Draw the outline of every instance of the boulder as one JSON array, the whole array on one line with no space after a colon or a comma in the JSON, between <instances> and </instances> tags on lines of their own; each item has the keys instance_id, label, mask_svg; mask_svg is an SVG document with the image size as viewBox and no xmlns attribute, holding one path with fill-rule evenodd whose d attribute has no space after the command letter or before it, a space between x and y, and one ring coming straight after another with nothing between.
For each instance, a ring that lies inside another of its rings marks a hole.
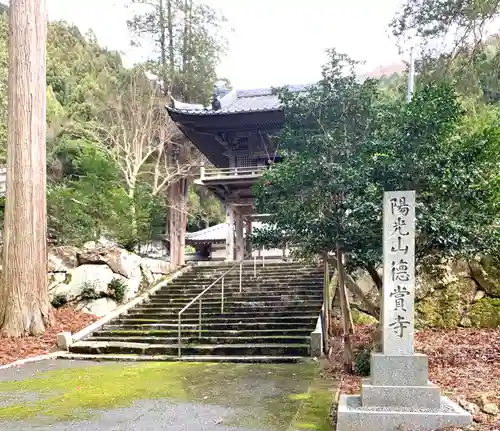
<instances>
[{"instance_id":1,"label":"boulder","mask_svg":"<svg viewBox=\"0 0 500 431\"><path fill-rule=\"evenodd\" d=\"M500 410L497 405L490 400L487 394L481 394L478 398L477 400L480 407L482 411L493 416L500 414Z\"/></svg>"},{"instance_id":2,"label":"boulder","mask_svg":"<svg viewBox=\"0 0 500 431\"><path fill-rule=\"evenodd\" d=\"M123 301L124 303L129 301L138 295L141 287L142 281L142 274L141 269L138 265L132 272L128 278L122 277L118 277L123 281L126 286Z\"/></svg>"},{"instance_id":3,"label":"boulder","mask_svg":"<svg viewBox=\"0 0 500 431\"><path fill-rule=\"evenodd\" d=\"M463 318L473 301L475 296L477 287L475 282L469 278L464 278L453 282L439 289L433 291L415 304L416 323L418 327L431 327L447 329L458 327Z\"/></svg>"},{"instance_id":4,"label":"boulder","mask_svg":"<svg viewBox=\"0 0 500 431\"><path fill-rule=\"evenodd\" d=\"M115 273L122 275L123 277L130 278L135 269L138 268L141 263L141 258L136 255L118 247L114 246L112 247L99 247L94 249L84 250L80 251L77 255L79 264L82 265L90 264L97 265L107 265Z\"/></svg>"},{"instance_id":5,"label":"boulder","mask_svg":"<svg viewBox=\"0 0 500 431\"><path fill-rule=\"evenodd\" d=\"M71 301L81 296L83 290L87 288L93 289L97 294L107 292L108 288L108 285L115 276L112 270L107 265L82 265L70 271L71 280L68 284L60 284L54 287L51 292L52 296L61 295L65 295L68 301Z\"/></svg>"},{"instance_id":6,"label":"boulder","mask_svg":"<svg viewBox=\"0 0 500 431\"><path fill-rule=\"evenodd\" d=\"M417 301L421 300L435 291L445 288L446 286L456 282L461 282L463 279L471 277L471 269L466 259L461 259L456 261L448 261L437 267L431 272L423 268L419 268L418 275L416 281L416 291L415 293Z\"/></svg>"},{"instance_id":7,"label":"boulder","mask_svg":"<svg viewBox=\"0 0 500 431\"><path fill-rule=\"evenodd\" d=\"M431 294L437 289L442 288L442 283L436 279L433 275L423 271L416 277L415 284L415 298L417 302L423 299L427 296Z\"/></svg>"},{"instance_id":8,"label":"boulder","mask_svg":"<svg viewBox=\"0 0 500 431\"><path fill-rule=\"evenodd\" d=\"M140 268L142 273L143 279L148 285L152 284L156 279L149 266L145 265L144 266L141 262L141 266Z\"/></svg>"},{"instance_id":9,"label":"boulder","mask_svg":"<svg viewBox=\"0 0 500 431\"><path fill-rule=\"evenodd\" d=\"M48 251L48 272L65 272L78 266L78 262L77 257L78 250L76 247L68 246L61 246L57 247L51 248Z\"/></svg>"},{"instance_id":10,"label":"boulder","mask_svg":"<svg viewBox=\"0 0 500 431\"><path fill-rule=\"evenodd\" d=\"M486 296L486 292L482 290L477 290L477 291L474 298L473 302L474 302L478 301Z\"/></svg>"},{"instance_id":11,"label":"boulder","mask_svg":"<svg viewBox=\"0 0 500 431\"><path fill-rule=\"evenodd\" d=\"M483 290L490 296L500 298L500 259L489 256L479 259L471 260L470 264L472 276L479 286Z\"/></svg>"},{"instance_id":12,"label":"boulder","mask_svg":"<svg viewBox=\"0 0 500 431\"><path fill-rule=\"evenodd\" d=\"M49 298L51 301L56 294L57 288L65 286L70 283L71 279L71 274L68 272L55 272L53 273L49 273L49 283L48 288Z\"/></svg>"},{"instance_id":13,"label":"boulder","mask_svg":"<svg viewBox=\"0 0 500 431\"><path fill-rule=\"evenodd\" d=\"M462 323L463 326L470 326L480 328L495 328L500 326L500 298L494 298L484 297L474 303L468 311Z\"/></svg>"},{"instance_id":14,"label":"boulder","mask_svg":"<svg viewBox=\"0 0 500 431\"><path fill-rule=\"evenodd\" d=\"M360 289L362 293L367 299L369 301L377 307L379 307L380 301L380 294L377 287L368 272L363 270L357 270L352 273L351 276L353 280L357 285ZM346 286L350 303L356 308L359 308L359 310L369 311L366 305L358 296L353 294L349 286L349 282L347 280ZM339 295L336 293L337 297Z\"/></svg>"},{"instance_id":15,"label":"boulder","mask_svg":"<svg viewBox=\"0 0 500 431\"><path fill-rule=\"evenodd\" d=\"M155 274L168 275L170 272L170 263L164 260L148 258L143 258L141 261L141 266L144 272L149 272L155 275Z\"/></svg>"},{"instance_id":16,"label":"boulder","mask_svg":"<svg viewBox=\"0 0 500 431\"><path fill-rule=\"evenodd\" d=\"M115 310L119 306L113 299L105 297L95 300L87 302L82 309L84 311L90 314L92 314L98 317L102 317Z\"/></svg>"}]
</instances>

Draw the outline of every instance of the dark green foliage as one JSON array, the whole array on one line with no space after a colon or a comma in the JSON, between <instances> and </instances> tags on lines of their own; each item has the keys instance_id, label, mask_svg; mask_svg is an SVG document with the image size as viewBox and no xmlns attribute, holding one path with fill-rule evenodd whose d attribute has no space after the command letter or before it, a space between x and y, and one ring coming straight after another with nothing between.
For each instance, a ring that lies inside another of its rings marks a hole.
<instances>
[{"instance_id":1,"label":"dark green foliage","mask_svg":"<svg viewBox=\"0 0 500 431\"><path fill-rule=\"evenodd\" d=\"M79 300L86 300L90 301L99 299L107 296L105 292L98 292L96 291L96 287L90 282L85 282L82 289L81 293L79 297Z\"/></svg>"},{"instance_id":2,"label":"dark green foliage","mask_svg":"<svg viewBox=\"0 0 500 431\"><path fill-rule=\"evenodd\" d=\"M95 285L91 282L86 282L83 284L81 293L78 298L80 301L83 300L91 301L103 298L109 298L114 300L117 302L122 302L125 294L126 286L125 282L122 280L117 278L113 278L109 283L106 291L98 292Z\"/></svg>"},{"instance_id":3,"label":"dark green foliage","mask_svg":"<svg viewBox=\"0 0 500 431\"><path fill-rule=\"evenodd\" d=\"M122 280L117 278L113 278L108 285L108 289L107 296L115 300L120 303L121 302L122 302L125 294L126 286L125 282Z\"/></svg>"},{"instance_id":4,"label":"dark green foliage","mask_svg":"<svg viewBox=\"0 0 500 431\"><path fill-rule=\"evenodd\" d=\"M57 294L59 295L55 295L51 302L51 305L56 309L61 307L67 304L68 302L67 296L63 294Z\"/></svg>"},{"instance_id":5,"label":"dark green foliage","mask_svg":"<svg viewBox=\"0 0 500 431\"><path fill-rule=\"evenodd\" d=\"M366 377L370 376L370 361L371 349L366 347L355 353L354 364L354 373L359 376Z\"/></svg>"},{"instance_id":6,"label":"dark green foliage","mask_svg":"<svg viewBox=\"0 0 500 431\"><path fill-rule=\"evenodd\" d=\"M415 190L417 194L417 225L416 252L419 263L432 265L447 257L467 256L490 252L500 244L499 231L493 226L499 217L499 203L500 131L497 112L480 109L469 113L449 83L429 84L420 89L410 104L382 96L377 83L369 80L361 83L356 80L349 59L332 52L330 62L324 69L324 79L306 94L279 93L285 111L285 127L279 138L287 156L284 163L274 166L256 188L258 212L271 214L272 227L253 236L254 243L276 245L283 233L306 254L335 251L337 244L348 254L349 268L374 268L382 262L382 220L381 207L384 190Z\"/></svg>"}]
</instances>

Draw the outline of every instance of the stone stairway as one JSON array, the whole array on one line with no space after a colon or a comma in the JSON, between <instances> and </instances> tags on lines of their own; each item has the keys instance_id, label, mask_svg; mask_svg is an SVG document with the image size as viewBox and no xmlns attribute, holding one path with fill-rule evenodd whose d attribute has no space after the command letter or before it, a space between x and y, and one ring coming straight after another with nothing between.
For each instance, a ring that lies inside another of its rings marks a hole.
<instances>
[{"instance_id":1,"label":"stone stairway","mask_svg":"<svg viewBox=\"0 0 500 431\"><path fill-rule=\"evenodd\" d=\"M102 355L141 355L152 356L156 359L241 361L248 362L295 362L310 356L310 334L315 328L322 303L323 274L321 268L306 266L299 263L266 262L265 267L258 261L255 279L253 261L243 265L242 292L239 292L239 268L234 268L224 279L224 312L221 314L221 287L219 283L203 296L201 328L199 324L199 306L197 301L183 313L181 323L181 357L178 356L178 312L209 285L233 265L221 264L195 267L159 290L148 301L133 308L125 314L105 325L86 339L73 344L70 348L71 353Z\"/></svg>"}]
</instances>

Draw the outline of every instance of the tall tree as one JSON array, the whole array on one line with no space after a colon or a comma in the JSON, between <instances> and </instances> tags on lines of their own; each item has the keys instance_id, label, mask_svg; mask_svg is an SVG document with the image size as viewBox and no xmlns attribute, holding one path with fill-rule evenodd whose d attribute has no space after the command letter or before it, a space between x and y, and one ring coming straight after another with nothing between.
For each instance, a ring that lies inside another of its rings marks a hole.
<instances>
[{"instance_id":1,"label":"tall tree","mask_svg":"<svg viewBox=\"0 0 500 431\"><path fill-rule=\"evenodd\" d=\"M3 281L0 297L0 324L3 331L12 336L38 335L43 333L50 318L47 284L47 264L46 241L47 228L46 205L46 61L47 15L46 0L11 0L9 18L10 36L8 98L8 131L7 178L3 264Z\"/></svg>"},{"instance_id":2,"label":"tall tree","mask_svg":"<svg viewBox=\"0 0 500 431\"><path fill-rule=\"evenodd\" d=\"M137 37L139 42L146 40L153 44L157 55L148 62L150 71L161 78L165 95L187 102L207 104L217 78L216 68L226 47L226 40L221 32L225 19L219 12L201 1L191 0L130 0L137 9L134 17L128 22L128 26ZM170 209L168 228L170 239L170 258L172 267L184 264L184 237L188 218L187 209L189 182L187 178L183 178L168 187L167 198ZM172 157L172 164L179 163L178 155L174 153Z\"/></svg>"},{"instance_id":3,"label":"tall tree","mask_svg":"<svg viewBox=\"0 0 500 431\"><path fill-rule=\"evenodd\" d=\"M417 93L410 104L401 101L388 103L380 101L377 87L374 82L357 83L354 74L339 65L339 57L335 54L324 71L324 79L306 94L279 93L285 116L285 126L279 138L288 155L283 163L273 166L257 188L257 207L260 212L272 214L270 228L256 232L254 239L257 244L276 245L285 231L290 242L309 254L335 251L338 244L348 256L348 269L362 268L368 271L379 288L383 285L376 268L382 263L381 206L384 190L416 190L418 210L416 253L422 268L434 267L444 259L492 252L500 248L500 233L494 225L500 215L499 195L500 183L499 112L467 113L451 85L445 84L426 86Z\"/></svg>"},{"instance_id":4,"label":"tall tree","mask_svg":"<svg viewBox=\"0 0 500 431\"><path fill-rule=\"evenodd\" d=\"M392 31L396 37L401 38L416 36L422 39L424 43L431 42L445 42L445 46L452 49L481 43L491 30L491 26L500 14L500 0L405 0L404 4L391 22Z\"/></svg>"},{"instance_id":5,"label":"tall tree","mask_svg":"<svg viewBox=\"0 0 500 431\"><path fill-rule=\"evenodd\" d=\"M217 80L216 68L226 48L226 40L221 31L225 20L224 16L213 8L202 2L194 0L131 0L136 12L132 19L128 23L129 28L137 37L138 43L145 41L152 43L157 56L150 59L149 64L151 71L163 79L164 93L187 102L206 103L213 87Z\"/></svg>"}]
</instances>

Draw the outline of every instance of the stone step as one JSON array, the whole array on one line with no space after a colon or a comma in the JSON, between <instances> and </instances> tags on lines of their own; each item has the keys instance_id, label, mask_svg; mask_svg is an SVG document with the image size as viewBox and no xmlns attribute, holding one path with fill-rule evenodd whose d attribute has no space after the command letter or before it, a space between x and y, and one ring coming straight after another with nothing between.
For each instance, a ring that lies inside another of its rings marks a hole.
<instances>
[{"instance_id":1,"label":"stone step","mask_svg":"<svg viewBox=\"0 0 500 431\"><path fill-rule=\"evenodd\" d=\"M266 311L258 310L254 312L238 312L227 310L225 313L215 312L202 311L201 317L203 322L213 322L222 321L226 322L233 321L262 320L273 321L277 319L291 318L289 319L298 318L317 319L319 314L319 308L315 309L306 309L287 311L288 310L278 311ZM142 319L169 322L177 322L178 316L178 312L170 313L165 313L151 312L147 310L127 314L120 318L120 321L125 321L129 322L132 319ZM189 312L187 309L182 315L182 322L197 322L199 319L198 311Z\"/></svg>"},{"instance_id":2,"label":"stone step","mask_svg":"<svg viewBox=\"0 0 500 431\"><path fill-rule=\"evenodd\" d=\"M257 265L254 272L254 265L244 265L242 268L242 273L254 275L276 273L280 274L287 273L287 274L294 273L298 275L312 273L319 273L323 274L323 268L307 267L262 267L262 265ZM233 274L235 273L239 274L240 270L239 266L232 268L229 272L227 268L193 268L183 273L182 276L197 275L209 276L212 275Z\"/></svg>"},{"instance_id":3,"label":"stone step","mask_svg":"<svg viewBox=\"0 0 500 431\"><path fill-rule=\"evenodd\" d=\"M268 295L259 295L259 292L242 292L241 294L238 292L227 292L225 289L224 294L224 301L234 301L257 302L262 300L262 302L278 302L299 301L308 302L306 301L321 302L323 301L322 294L310 295L306 293L292 293L281 292L277 295L268 291ZM168 303L187 304L196 298L200 294L195 292L181 295L177 294L155 294L148 298L148 303ZM214 289L214 291L210 291L202 295L201 297L204 302L220 302L222 294L221 289Z\"/></svg>"},{"instance_id":4,"label":"stone step","mask_svg":"<svg viewBox=\"0 0 500 431\"><path fill-rule=\"evenodd\" d=\"M305 294L288 294L284 293L277 295L261 295L257 292L248 293L228 292L224 291L224 302L237 302L254 303L261 302L275 304L293 302L304 302L323 303L323 298L320 294L312 296ZM194 300L200 293L192 293L181 296L177 295L154 295L142 304L167 304L186 305ZM201 296L202 303L220 303L222 296L222 291L216 291L212 292L208 292Z\"/></svg>"},{"instance_id":5,"label":"stone step","mask_svg":"<svg viewBox=\"0 0 500 431\"><path fill-rule=\"evenodd\" d=\"M314 288L319 289L323 287L323 280L301 278L299 279L282 279L278 280L274 279L268 279L258 280L254 279L250 280L242 280L242 289L251 290L257 288L272 288L277 289L286 287L295 288L313 287ZM223 286L220 280L214 284L212 282L216 280L188 281L177 282L179 283L170 283L165 285L162 290L166 289L171 291L182 290L197 288L203 290L213 284L213 286L218 287ZM239 280L225 280L224 285L226 288L239 289Z\"/></svg>"},{"instance_id":6,"label":"stone step","mask_svg":"<svg viewBox=\"0 0 500 431\"><path fill-rule=\"evenodd\" d=\"M250 314L254 316L259 315L264 319L266 315L277 315L281 314L285 315L290 314L294 315L301 314L311 314L318 315L322 305L305 306L297 306L293 307L289 306L275 307L271 306L259 307L231 306L225 302L223 310L220 303L211 305L202 303L202 313L204 316L229 315L236 317L242 315L246 315ZM122 316L134 316L138 314L146 314L150 315L154 314L160 316L168 316L175 317L184 307L172 305L166 305L164 303L162 307L147 307L133 308ZM187 308L182 314L184 316L198 316L199 312L198 302Z\"/></svg>"},{"instance_id":7,"label":"stone step","mask_svg":"<svg viewBox=\"0 0 500 431\"><path fill-rule=\"evenodd\" d=\"M322 301L309 302L303 301L285 302L287 303L277 302L264 302L260 303L254 302L244 302L224 301L224 307L225 313L244 313L248 312L255 313L262 311L262 313L277 312L300 312L306 310L316 311L320 309L322 305ZM146 313L167 314L178 313L186 304L171 304L170 306L156 307L152 307L147 304L130 309L128 315ZM202 312L210 314L216 314L221 312L221 301L210 303L202 301ZM192 310L198 314L199 310L199 302L195 302L183 313L188 313Z\"/></svg>"},{"instance_id":8,"label":"stone step","mask_svg":"<svg viewBox=\"0 0 500 431\"><path fill-rule=\"evenodd\" d=\"M275 344L310 344L310 336L290 336L286 335L276 336L259 336L241 337L237 336L229 337L215 337L208 334L204 334L200 337L195 334L188 336L183 333L181 339L182 345L201 344L214 344L218 345L225 344L241 344L245 343L252 344L264 344L268 343ZM177 336L165 337L153 336L115 336L105 336L96 334L85 341L116 341L128 343L164 344L175 344L179 341Z\"/></svg>"},{"instance_id":9,"label":"stone step","mask_svg":"<svg viewBox=\"0 0 500 431\"><path fill-rule=\"evenodd\" d=\"M323 274L318 272L298 274L290 271L276 272L264 274L259 274L255 277L250 273L242 272L241 278L248 281L255 280L288 280L300 278L301 279L319 279L323 280ZM210 273L205 275L193 273L194 274L188 273L172 281L172 283L179 283L182 281L214 281L223 275L222 274ZM238 272L234 273L230 272L224 275L224 279L235 281L240 279L240 273Z\"/></svg>"},{"instance_id":10,"label":"stone step","mask_svg":"<svg viewBox=\"0 0 500 431\"><path fill-rule=\"evenodd\" d=\"M323 280L315 280L295 279L293 280L282 281L270 280L264 280L261 282L243 280L241 283L241 289L246 291L259 290L266 290L271 289L275 290L286 289L310 289L319 290L323 288ZM201 292L211 285L213 289L219 289L222 287L222 283L218 282L212 285L211 281L207 282L191 282L193 283L184 282L177 284L167 284L160 289L160 291L166 291L174 292L195 290L197 289ZM232 283L224 282L224 289L239 291L240 287L239 280Z\"/></svg>"},{"instance_id":11,"label":"stone step","mask_svg":"<svg viewBox=\"0 0 500 431\"><path fill-rule=\"evenodd\" d=\"M311 333L314 328L317 318L308 322L293 319L293 323L282 321L264 321L243 321L235 323L219 322L202 322L202 329L209 331L235 331L244 330L259 331L267 329L286 331L287 330L302 329L309 328ZM120 322L114 321L102 329L109 330L117 329L124 330L177 330L178 324L177 322L153 321L136 319L135 321ZM181 321L181 328L188 330L193 330L198 327L197 322L187 322Z\"/></svg>"},{"instance_id":12,"label":"stone step","mask_svg":"<svg viewBox=\"0 0 500 431\"><path fill-rule=\"evenodd\" d=\"M256 293L245 292L241 293L224 292L224 299L229 301L233 299L251 302L265 301L274 302L301 301L322 301L323 296L321 292L315 294L299 293L290 293L274 294L272 291L267 294L263 293L260 295ZM159 296L154 295L147 301L147 305L160 304L187 304L193 300L194 296L192 295L185 295L181 296L173 294L169 296L165 295ZM214 292L209 291L202 296L203 299L203 303L220 303L221 293L216 291Z\"/></svg>"},{"instance_id":13,"label":"stone step","mask_svg":"<svg viewBox=\"0 0 500 431\"><path fill-rule=\"evenodd\" d=\"M304 283L282 284L262 284L262 285L250 283L242 284L241 293L246 294L254 293L259 294L264 294L268 293L277 294L303 294L310 293L315 294L323 293L322 284L305 282ZM211 285L195 284L197 285L188 285L176 286L168 285L163 287L157 291L157 294L162 295L166 294L171 295L175 294L183 296L184 295L188 295L199 294ZM225 284L223 289L229 293L238 294L240 293L239 285L229 285ZM222 285L218 284L211 287L211 288L207 293L220 292L222 288Z\"/></svg>"},{"instance_id":14,"label":"stone step","mask_svg":"<svg viewBox=\"0 0 500 431\"><path fill-rule=\"evenodd\" d=\"M202 329L201 332L204 337L240 337L245 338L254 336L258 338L264 336L290 336L305 337L309 336L311 331L307 329L299 328L297 329L275 329L253 330L210 330ZM177 327L169 330L121 330L119 325L106 325L106 328L112 329L103 329L95 332L93 336L114 337L135 337L139 336L168 337L177 337L178 333ZM185 336L196 336L200 333L200 329L189 329L183 328L182 333Z\"/></svg>"},{"instance_id":15,"label":"stone step","mask_svg":"<svg viewBox=\"0 0 500 431\"><path fill-rule=\"evenodd\" d=\"M264 267L262 264L262 258L257 258L256 261L257 268L264 269L274 269L289 268L298 269L296 268L323 269L319 267L314 265L310 265L300 262L274 262L264 259ZM226 270L235 267L235 262L227 263L213 263L206 265L194 265L191 270L195 271L214 270ZM243 267L254 267L254 259L243 262Z\"/></svg>"},{"instance_id":16,"label":"stone step","mask_svg":"<svg viewBox=\"0 0 500 431\"><path fill-rule=\"evenodd\" d=\"M289 363L310 362L311 358L300 356L222 356L205 355L203 356L189 355L178 356L170 355L148 355L126 354L83 354L68 352L57 352L56 354L58 359L77 360L110 361L132 362L151 361L164 362L168 361L179 362L206 362L213 363L217 362L232 363L277 363L275 364Z\"/></svg>"},{"instance_id":17,"label":"stone step","mask_svg":"<svg viewBox=\"0 0 500 431\"><path fill-rule=\"evenodd\" d=\"M267 268L267 269L257 266L255 273L253 267L254 266L247 266L242 268L242 273L248 276L274 274L286 274L288 275L292 273L297 275L312 274L323 274L323 271L312 268L277 268L273 269ZM228 272L226 269L222 270L206 270L202 271L198 270L194 270L188 271L182 274L182 277L197 276L202 276L207 277L224 275L240 275L239 267L235 268Z\"/></svg>"},{"instance_id":18,"label":"stone step","mask_svg":"<svg viewBox=\"0 0 500 431\"><path fill-rule=\"evenodd\" d=\"M257 272L254 277L253 271L242 271L242 279L252 280L253 279L265 279L274 278L279 279L302 278L323 278L323 272L313 272L309 271L300 273L288 270L280 272L275 271L271 272ZM238 279L239 281L239 271L236 271L225 274L223 272L219 273L187 273L176 279L173 281L186 280L214 280L221 277L224 274L225 279L231 280Z\"/></svg>"},{"instance_id":19,"label":"stone step","mask_svg":"<svg viewBox=\"0 0 500 431\"><path fill-rule=\"evenodd\" d=\"M310 347L309 344L284 344L262 343L254 343L250 344L223 344L219 345L203 344L194 344L182 346L182 355L203 355L226 356L232 355L245 356L255 355L266 356L308 356ZM175 355L179 352L177 344L155 344L139 343L95 341L81 341L73 344L70 348L70 352L77 353L101 354L105 353L114 354L167 355Z\"/></svg>"},{"instance_id":20,"label":"stone step","mask_svg":"<svg viewBox=\"0 0 500 431\"><path fill-rule=\"evenodd\" d=\"M132 323L177 323L178 319L177 315L165 315L141 313L126 315L117 319L118 322L131 324ZM262 319L262 316L249 314L249 315L240 314L234 315L222 315L208 316L202 314L202 320L203 324L227 323L252 322L257 322ZM283 313L283 315L271 315L266 319L266 323L288 322L290 324L301 322L305 323L317 320L319 311L316 313L308 313L304 310L303 314L291 315L288 313ZM191 316L182 316L181 320L182 324L189 323L197 324L199 320L196 314Z\"/></svg>"},{"instance_id":21,"label":"stone step","mask_svg":"<svg viewBox=\"0 0 500 431\"><path fill-rule=\"evenodd\" d=\"M250 301L246 303L241 301L231 301L226 298L224 301L224 310L244 310L249 308L253 311L261 307L267 310L270 308L289 308L291 307L307 305L315 307L321 307L323 301L303 301L297 300L292 302L282 301L274 301L276 302L267 301L263 303L259 303L255 301ZM160 302L146 302L137 307L132 308L129 312L133 312L138 309L144 309L153 310L158 309L164 312L170 310L176 313L189 304L187 301L180 303L176 301L162 301ZM214 299L209 301L205 300L202 301L202 306L203 310L221 310L221 300ZM187 310L194 309L198 310L199 305L199 301L195 301Z\"/></svg>"},{"instance_id":22,"label":"stone step","mask_svg":"<svg viewBox=\"0 0 500 431\"><path fill-rule=\"evenodd\" d=\"M257 261L255 278L253 260L243 264L240 294L240 273L238 265L224 276L224 313L220 314L221 298L221 282L217 283L202 299L201 325L199 325L198 304L194 304L183 313L181 320L182 357L178 357L178 312L229 269L234 263L226 263L210 266L195 266L181 276L169 282L147 300L105 325L90 337L71 346L69 354L82 357L117 358L165 358L162 360L183 360L187 358L216 361L220 358L227 362L293 362L309 356L310 346L310 333L314 330L322 304L323 288L323 268L298 263L266 262L263 268Z\"/></svg>"},{"instance_id":23,"label":"stone step","mask_svg":"<svg viewBox=\"0 0 500 431\"><path fill-rule=\"evenodd\" d=\"M259 305L256 303L232 303L224 302L224 314L234 314L257 313L261 310L264 314L269 312L284 313L297 312L318 313L321 308L321 301L313 303L307 302L285 303L270 303ZM145 305L139 307L135 307L128 311L127 315L147 313L154 313L162 315L171 314L176 314L184 308L184 304L178 305L172 304L165 307L149 307ZM201 311L205 314L220 314L222 309L220 301L218 303L210 304L202 303ZM194 313L198 314L199 308L198 301L187 308L184 313Z\"/></svg>"},{"instance_id":24,"label":"stone step","mask_svg":"<svg viewBox=\"0 0 500 431\"><path fill-rule=\"evenodd\" d=\"M250 279L251 278L262 278L275 277L280 278L284 277L286 278L295 277L319 277L323 278L323 272L314 270L298 270L288 269L269 271L256 270L255 274L252 268L244 268L242 272L242 278ZM240 273L239 269L228 272L222 271L214 271L200 272L192 271L182 274L183 275L175 280L180 278L185 279L196 278L201 279L218 278L224 275L225 278L239 278Z\"/></svg>"}]
</instances>

